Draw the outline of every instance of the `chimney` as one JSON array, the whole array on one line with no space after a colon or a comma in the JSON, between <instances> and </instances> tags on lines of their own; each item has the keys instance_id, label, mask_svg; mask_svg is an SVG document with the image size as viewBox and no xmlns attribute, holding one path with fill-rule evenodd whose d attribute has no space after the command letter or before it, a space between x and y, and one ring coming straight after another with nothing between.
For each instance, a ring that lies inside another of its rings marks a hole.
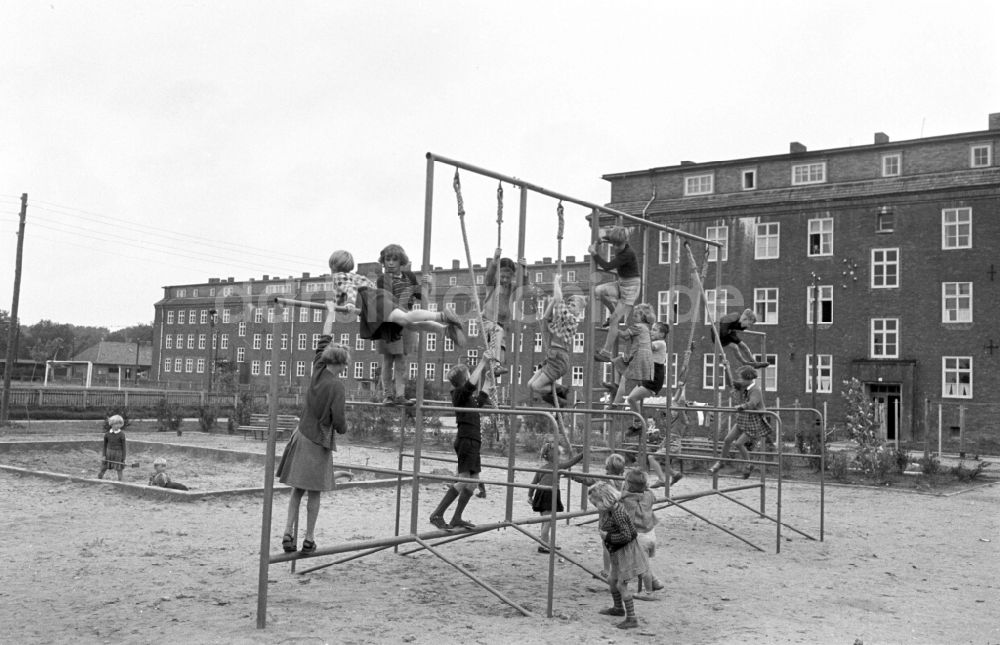
<instances>
[{"instance_id":1,"label":"chimney","mask_svg":"<svg viewBox=\"0 0 1000 645\"><path fill-rule=\"evenodd\" d=\"M269 276L268 274L264 274L262 278L264 282L265 281L268 281L270 277Z\"/></svg>"},{"instance_id":2,"label":"chimney","mask_svg":"<svg viewBox=\"0 0 1000 645\"><path fill-rule=\"evenodd\" d=\"M452 269L460 269L460 261L456 259L453 259L452 264Z\"/></svg>"},{"instance_id":3,"label":"chimney","mask_svg":"<svg viewBox=\"0 0 1000 645\"><path fill-rule=\"evenodd\" d=\"M227 282L230 283L234 283L234 277L227 277Z\"/></svg>"},{"instance_id":4,"label":"chimney","mask_svg":"<svg viewBox=\"0 0 1000 645\"><path fill-rule=\"evenodd\" d=\"M990 130L1000 130L1000 113L992 113L989 115L988 128Z\"/></svg>"},{"instance_id":5,"label":"chimney","mask_svg":"<svg viewBox=\"0 0 1000 645\"><path fill-rule=\"evenodd\" d=\"M874 144L887 144L890 140L888 135L882 132L876 132L874 135Z\"/></svg>"},{"instance_id":6,"label":"chimney","mask_svg":"<svg viewBox=\"0 0 1000 645\"><path fill-rule=\"evenodd\" d=\"M696 164L696 162L688 160L682 160L680 163L681 166L685 166L694 165Z\"/></svg>"},{"instance_id":7,"label":"chimney","mask_svg":"<svg viewBox=\"0 0 1000 645\"><path fill-rule=\"evenodd\" d=\"M308 272L303 272L302 274L302 278L305 279L311 278L310 277L310 273Z\"/></svg>"},{"instance_id":8,"label":"chimney","mask_svg":"<svg viewBox=\"0 0 1000 645\"><path fill-rule=\"evenodd\" d=\"M570 255L565 258L566 263L574 263L577 261L576 260L575 256L571 255Z\"/></svg>"},{"instance_id":9,"label":"chimney","mask_svg":"<svg viewBox=\"0 0 1000 645\"><path fill-rule=\"evenodd\" d=\"M806 146L799 142L794 141L790 143L789 150L791 154L803 153L807 151Z\"/></svg>"},{"instance_id":10,"label":"chimney","mask_svg":"<svg viewBox=\"0 0 1000 645\"><path fill-rule=\"evenodd\" d=\"M543 257L542 263L545 264L551 264L552 262L552 258L550 257Z\"/></svg>"}]
</instances>

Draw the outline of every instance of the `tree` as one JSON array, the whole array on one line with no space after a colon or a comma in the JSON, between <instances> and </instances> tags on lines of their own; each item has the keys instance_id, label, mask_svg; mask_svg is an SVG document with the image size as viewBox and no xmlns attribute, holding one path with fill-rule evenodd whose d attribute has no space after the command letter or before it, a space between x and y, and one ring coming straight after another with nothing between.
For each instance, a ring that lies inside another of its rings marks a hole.
<instances>
[{"instance_id":1,"label":"tree","mask_svg":"<svg viewBox=\"0 0 1000 645\"><path fill-rule=\"evenodd\" d=\"M149 323L137 323L137 324L117 330L106 335L103 340L117 342L124 342L137 343L135 342L150 343L153 341L153 326Z\"/></svg>"}]
</instances>

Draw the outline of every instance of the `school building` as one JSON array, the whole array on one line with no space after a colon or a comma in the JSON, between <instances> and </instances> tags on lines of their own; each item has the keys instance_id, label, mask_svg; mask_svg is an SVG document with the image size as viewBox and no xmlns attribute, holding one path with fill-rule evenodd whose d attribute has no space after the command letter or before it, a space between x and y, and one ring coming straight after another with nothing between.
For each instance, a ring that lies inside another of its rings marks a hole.
<instances>
[{"instance_id":1,"label":"school building","mask_svg":"<svg viewBox=\"0 0 1000 645\"><path fill-rule=\"evenodd\" d=\"M870 144L816 151L794 141L785 154L706 162L681 161L678 165L605 174L612 190L608 206L723 243L708 255L707 305L716 316L752 307L760 322L745 339L755 353L763 351L772 366L763 370L769 404L827 407L831 424L843 424L845 379L858 378L878 404L888 437L937 443L940 418L944 441L956 447L958 427L964 428L965 449L1000 444L1000 334L993 325L1000 315L1000 169L996 158L1000 136L1000 113L990 114L985 130L893 142L887 134L877 132ZM657 232L638 244L647 270L646 299L658 303L661 320L673 315L674 351L681 353L694 325L695 348L686 382L688 400L712 401L720 380L703 311L690 311L694 286L682 242L671 247L670 235ZM706 260L705 247L690 245L699 265ZM674 294L669 289L669 266L677 266ZM818 365L818 383L813 394L813 361Z\"/></svg>"}]
</instances>

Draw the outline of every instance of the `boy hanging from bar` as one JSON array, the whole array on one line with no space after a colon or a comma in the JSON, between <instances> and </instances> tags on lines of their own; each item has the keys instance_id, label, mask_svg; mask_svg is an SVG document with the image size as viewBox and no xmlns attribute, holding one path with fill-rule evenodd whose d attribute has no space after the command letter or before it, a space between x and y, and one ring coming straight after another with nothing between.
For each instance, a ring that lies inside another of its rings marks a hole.
<instances>
[{"instance_id":1,"label":"boy hanging from bar","mask_svg":"<svg viewBox=\"0 0 1000 645\"><path fill-rule=\"evenodd\" d=\"M561 284L561 274L556 273L553 278L553 295L540 319L544 343L547 349L545 359L531 378L528 385L532 392L542 395L542 399L552 403L552 386L570 370L569 353L575 332L585 315L586 299L583 295L572 295L563 300ZM562 407L568 393L568 387L557 384L556 391Z\"/></svg>"},{"instance_id":2,"label":"boy hanging from bar","mask_svg":"<svg viewBox=\"0 0 1000 645\"><path fill-rule=\"evenodd\" d=\"M494 369L494 376L506 374L509 370L503 366L506 356L505 339L512 320L512 315L518 301L518 289L527 287L527 272L522 268L522 284L516 289L513 284L517 267L514 261L509 258L501 257L502 250L497 248L485 274L484 280L488 290L483 308L484 332L488 347L500 362Z\"/></svg>"},{"instance_id":3,"label":"boy hanging from bar","mask_svg":"<svg viewBox=\"0 0 1000 645\"><path fill-rule=\"evenodd\" d=\"M606 231L601 238L601 242L610 243L615 257L609 261L600 256L597 244L591 244L587 250L600 268L606 271L616 271L617 280L603 283L594 288L594 294L611 313L607 325L608 333L603 347L595 352L594 359L601 362L610 362L620 322L629 320L629 316L640 294L641 276L636 255L629 245L628 229L622 226L614 226Z\"/></svg>"}]
</instances>

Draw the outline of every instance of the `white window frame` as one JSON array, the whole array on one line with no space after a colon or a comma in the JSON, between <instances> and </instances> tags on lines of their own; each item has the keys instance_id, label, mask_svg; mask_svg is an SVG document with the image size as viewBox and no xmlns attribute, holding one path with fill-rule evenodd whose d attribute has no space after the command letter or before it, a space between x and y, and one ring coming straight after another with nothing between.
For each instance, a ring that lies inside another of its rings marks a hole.
<instances>
[{"instance_id":1,"label":"white window frame","mask_svg":"<svg viewBox=\"0 0 1000 645\"><path fill-rule=\"evenodd\" d=\"M537 353L542 351L542 334L538 332L534 333L533 351Z\"/></svg>"},{"instance_id":2,"label":"white window frame","mask_svg":"<svg viewBox=\"0 0 1000 645\"><path fill-rule=\"evenodd\" d=\"M757 316L757 325L775 325L779 324L779 298L780 292L779 288L763 287L765 288L754 288L754 304L753 309Z\"/></svg>"},{"instance_id":3,"label":"white window frame","mask_svg":"<svg viewBox=\"0 0 1000 645\"><path fill-rule=\"evenodd\" d=\"M262 337L260 333L255 333L252 338L252 349L257 350L261 350L262 341Z\"/></svg>"},{"instance_id":4,"label":"white window frame","mask_svg":"<svg viewBox=\"0 0 1000 645\"><path fill-rule=\"evenodd\" d=\"M671 240L672 234L668 231L660 231L659 232L658 264L668 264L671 251ZM679 262L680 256L680 244L678 244L673 254L673 260L675 263Z\"/></svg>"},{"instance_id":5,"label":"white window frame","mask_svg":"<svg viewBox=\"0 0 1000 645\"><path fill-rule=\"evenodd\" d=\"M449 286L456 286L457 284L457 276L449 276L448 281Z\"/></svg>"},{"instance_id":6,"label":"white window frame","mask_svg":"<svg viewBox=\"0 0 1000 645\"><path fill-rule=\"evenodd\" d=\"M253 323L259 324L263 322L263 317L264 313L262 308L257 307L253 309Z\"/></svg>"},{"instance_id":7,"label":"white window frame","mask_svg":"<svg viewBox=\"0 0 1000 645\"><path fill-rule=\"evenodd\" d=\"M355 361L354 363L353 378L356 380L362 380L364 377L364 361Z\"/></svg>"},{"instance_id":8,"label":"white window frame","mask_svg":"<svg viewBox=\"0 0 1000 645\"><path fill-rule=\"evenodd\" d=\"M263 363L263 376L270 376L272 368L272 360L265 360Z\"/></svg>"},{"instance_id":9,"label":"white window frame","mask_svg":"<svg viewBox=\"0 0 1000 645\"><path fill-rule=\"evenodd\" d=\"M187 343L186 345L187 349L194 349L195 338L195 334L188 334L187 339Z\"/></svg>"},{"instance_id":10,"label":"white window frame","mask_svg":"<svg viewBox=\"0 0 1000 645\"><path fill-rule=\"evenodd\" d=\"M942 209L942 237L941 246L943 250L967 249L972 247L972 207L960 207Z\"/></svg>"},{"instance_id":11,"label":"white window frame","mask_svg":"<svg viewBox=\"0 0 1000 645\"><path fill-rule=\"evenodd\" d=\"M185 373L192 373L194 368L194 362L193 358L185 358Z\"/></svg>"},{"instance_id":12,"label":"white window frame","mask_svg":"<svg viewBox=\"0 0 1000 645\"><path fill-rule=\"evenodd\" d=\"M899 359L900 347L900 318L889 318L872 318L870 324L870 359Z\"/></svg>"},{"instance_id":13,"label":"white window frame","mask_svg":"<svg viewBox=\"0 0 1000 645\"><path fill-rule=\"evenodd\" d=\"M583 386L584 382L584 370L583 366L571 366L571 385L575 387L579 387Z\"/></svg>"},{"instance_id":14,"label":"white window frame","mask_svg":"<svg viewBox=\"0 0 1000 645\"><path fill-rule=\"evenodd\" d=\"M339 344L345 347L350 347L350 333L340 333L340 339ZM315 345L312 349L316 349ZM314 333L314 339L316 336Z\"/></svg>"},{"instance_id":15,"label":"white window frame","mask_svg":"<svg viewBox=\"0 0 1000 645\"><path fill-rule=\"evenodd\" d=\"M755 228L755 260L780 259L780 222L758 222Z\"/></svg>"},{"instance_id":16,"label":"white window frame","mask_svg":"<svg viewBox=\"0 0 1000 645\"><path fill-rule=\"evenodd\" d=\"M826 177L827 164L824 160L823 162L814 162L792 165L791 170L791 182L793 186L807 185L825 183Z\"/></svg>"},{"instance_id":17,"label":"white window frame","mask_svg":"<svg viewBox=\"0 0 1000 645\"><path fill-rule=\"evenodd\" d=\"M179 289L175 289L175 297L178 298L182 298L186 297L186 289L181 288Z\"/></svg>"},{"instance_id":18,"label":"white window frame","mask_svg":"<svg viewBox=\"0 0 1000 645\"><path fill-rule=\"evenodd\" d=\"M297 350L302 351L307 350L307 334L303 333L299 333L297 336Z\"/></svg>"},{"instance_id":19,"label":"white window frame","mask_svg":"<svg viewBox=\"0 0 1000 645\"><path fill-rule=\"evenodd\" d=\"M203 333L199 333L197 340L197 347L200 351L206 349L207 339L207 335Z\"/></svg>"},{"instance_id":20,"label":"white window frame","mask_svg":"<svg viewBox=\"0 0 1000 645\"><path fill-rule=\"evenodd\" d=\"M229 345L229 333L222 333L219 338L219 349L224 350L228 349Z\"/></svg>"},{"instance_id":21,"label":"white window frame","mask_svg":"<svg viewBox=\"0 0 1000 645\"><path fill-rule=\"evenodd\" d=\"M684 176L684 196L690 196L706 195L714 193L714 172L692 174Z\"/></svg>"},{"instance_id":22,"label":"white window frame","mask_svg":"<svg viewBox=\"0 0 1000 645\"><path fill-rule=\"evenodd\" d=\"M437 345L437 334L432 332L427 332L425 335L426 351L431 352L436 351Z\"/></svg>"},{"instance_id":23,"label":"white window frame","mask_svg":"<svg viewBox=\"0 0 1000 645\"><path fill-rule=\"evenodd\" d=\"M287 373L287 361L281 360L279 363L279 369L278 376L285 376Z\"/></svg>"},{"instance_id":24,"label":"white window frame","mask_svg":"<svg viewBox=\"0 0 1000 645\"><path fill-rule=\"evenodd\" d=\"M164 336L164 349L173 349L173 335L168 334Z\"/></svg>"},{"instance_id":25,"label":"white window frame","mask_svg":"<svg viewBox=\"0 0 1000 645\"><path fill-rule=\"evenodd\" d=\"M206 324L208 320L208 314L207 310L200 310L199 320L199 324Z\"/></svg>"},{"instance_id":26,"label":"white window frame","mask_svg":"<svg viewBox=\"0 0 1000 645\"><path fill-rule=\"evenodd\" d=\"M665 290L657 292L657 321L674 325L678 323L679 309L678 305L679 295L679 289L672 292ZM672 315L669 314L672 307Z\"/></svg>"},{"instance_id":27,"label":"white window frame","mask_svg":"<svg viewBox=\"0 0 1000 645\"><path fill-rule=\"evenodd\" d=\"M832 217L824 217L822 218L813 218L808 220L807 229L807 257L824 257L833 255L833 248L834 222ZM818 236L819 247L817 252L813 252L813 236Z\"/></svg>"},{"instance_id":28,"label":"white window frame","mask_svg":"<svg viewBox=\"0 0 1000 645\"><path fill-rule=\"evenodd\" d=\"M727 289L721 289L717 291L714 289L709 289L704 291L705 300L703 305L705 309L705 313L704 324L708 325L713 323L717 324L721 317L728 313L728 294ZM721 312L719 305L721 300ZM709 317L710 312L713 315Z\"/></svg>"},{"instance_id":29,"label":"white window frame","mask_svg":"<svg viewBox=\"0 0 1000 645\"><path fill-rule=\"evenodd\" d=\"M942 282L942 323L973 323L973 282Z\"/></svg>"},{"instance_id":30,"label":"white window frame","mask_svg":"<svg viewBox=\"0 0 1000 645\"><path fill-rule=\"evenodd\" d=\"M265 336L265 345L264 349L268 351L272 349L273 343L273 334L268 332Z\"/></svg>"},{"instance_id":31,"label":"white window frame","mask_svg":"<svg viewBox=\"0 0 1000 645\"><path fill-rule=\"evenodd\" d=\"M314 309L313 312L313 318L312 322L316 323L320 323L324 322L324 315L325 311L320 309Z\"/></svg>"},{"instance_id":32,"label":"white window frame","mask_svg":"<svg viewBox=\"0 0 1000 645\"><path fill-rule=\"evenodd\" d=\"M899 177L902 173L902 154L897 152L898 153L887 153L882 155L881 160L881 177Z\"/></svg>"},{"instance_id":33,"label":"white window frame","mask_svg":"<svg viewBox=\"0 0 1000 645\"><path fill-rule=\"evenodd\" d=\"M833 389L833 356L830 354L819 354L817 382L817 393L832 393ZM812 378L813 354L806 354L806 378L805 393L812 393Z\"/></svg>"},{"instance_id":34,"label":"white window frame","mask_svg":"<svg viewBox=\"0 0 1000 645\"><path fill-rule=\"evenodd\" d=\"M366 339L362 338L358 333L355 339L355 351L362 351L365 349Z\"/></svg>"},{"instance_id":35,"label":"white window frame","mask_svg":"<svg viewBox=\"0 0 1000 645\"><path fill-rule=\"evenodd\" d=\"M572 353L584 353L585 337L585 332L575 332L573 336L572 347Z\"/></svg>"},{"instance_id":36,"label":"white window frame","mask_svg":"<svg viewBox=\"0 0 1000 645\"><path fill-rule=\"evenodd\" d=\"M379 369L380 363L376 361L369 362L368 375L370 380L375 380Z\"/></svg>"},{"instance_id":37,"label":"white window frame","mask_svg":"<svg viewBox=\"0 0 1000 645\"><path fill-rule=\"evenodd\" d=\"M709 390L716 389L721 390L725 388L725 371L721 362L716 366L716 354L707 351L703 356L702 389ZM712 382L713 377L716 381L716 385L713 389Z\"/></svg>"},{"instance_id":38,"label":"white window frame","mask_svg":"<svg viewBox=\"0 0 1000 645\"><path fill-rule=\"evenodd\" d=\"M299 323L309 323L309 309L305 307L301 307L299 311Z\"/></svg>"},{"instance_id":39,"label":"white window frame","mask_svg":"<svg viewBox=\"0 0 1000 645\"><path fill-rule=\"evenodd\" d=\"M756 190L757 188L757 168L745 168L740 170L741 190L745 191ZM748 176L750 179L749 183L747 180Z\"/></svg>"},{"instance_id":40,"label":"white window frame","mask_svg":"<svg viewBox=\"0 0 1000 645\"><path fill-rule=\"evenodd\" d=\"M973 399L973 356L942 356L942 398Z\"/></svg>"},{"instance_id":41,"label":"white window frame","mask_svg":"<svg viewBox=\"0 0 1000 645\"><path fill-rule=\"evenodd\" d=\"M871 289L894 289L900 287L900 254L898 246L888 248L871 248Z\"/></svg>"},{"instance_id":42,"label":"white window frame","mask_svg":"<svg viewBox=\"0 0 1000 645\"><path fill-rule=\"evenodd\" d=\"M183 362L182 358L174 358L174 373L182 373L183 369Z\"/></svg>"},{"instance_id":43,"label":"white window frame","mask_svg":"<svg viewBox=\"0 0 1000 645\"><path fill-rule=\"evenodd\" d=\"M817 308L817 312L819 315L818 325L833 324L833 285L817 285L819 300ZM813 325L813 286L806 287L807 291L806 304L807 309L806 314L806 319L807 325ZM824 314L823 304L829 302L829 316Z\"/></svg>"},{"instance_id":44,"label":"white window frame","mask_svg":"<svg viewBox=\"0 0 1000 645\"><path fill-rule=\"evenodd\" d=\"M300 361L296 361L296 368L295 377L305 377L305 361L298 360Z\"/></svg>"},{"instance_id":45,"label":"white window frame","mask_svg":"<svg viewBox=\"0 0 1000 645\"><path fill-rule=\"evenodd\" d=\"M171 358L165 358L163 366L163 370L166 374L171 372L172 362L173 362Z\"/></svg>"},{"instance_id":46,"label":"white window frame","mask_svg":"<svg viewBox=\"0 0 1000 645\"><path fill-rule=\"evenodd\" d=\"M468 337L475 337L479 335L479 328L478 319L474 318L469 318L468 323Z\"/></svg>"},{"instance_id":47,"label":"white window frame","mask_svg":"<svg viewBox=\"0 0 1000 645\"><path fill-rule=\"evenodd\" d=\"M972 144L969 149L969 160L970 168L983 168L992 166L992 146L989 144ZM985 152L985 155L979 154Z\"/></svg>"},{"instance_id":48,"label":"white window frame","mask_svg":"<svg viewBox=\"0 0 1000 645\"><path fill-rule=\"evenodd\" d=\"M193 309L191 309L188 313L188 324L196 324L196 321L197 311Z\"/></svg>"},{"instance_id":49,"label":"white window frame","mask_svg":"<svg viewBox=\"0 0 1000 645\"><path fill-rule=\"evenodd\" d=\"M321 338L321 334L317 333L312 335L312 339L311 348L313 351L317 350ZM349 342L342 344L346 347L349 347Z\"/></svg>"},{"instance_id":50,"label":"white window frame","mask_svg":"<svg viewBox=\"0 0 1000 645\"><path fill-rule=\"evenodd\" d=\"M471 369L477 365L479 361L479 349L468 349L466 355L467 363Z\"/></svg>"},{"instance_id":51,"label":"white window frame","mask_svg":"<svg viewBox=\"0 0 1000 645\"><path fill-rule=\"evenodd\" d=\"M436 363L432 362L426 362L425 365L425 373L424 377L426 382L431 382L435 380L436 376Z\"/></svg>"},{"instance_id":52,"label":"white window frame","mask_svg":"<svg viewBox=\"0 0 1000 645\"><path fill-rule=\"evenodd\" d=\"M166 324L170 325L174 324L175 316L175 312L172 310L166 312Z\"/></svg>"},{"instance_id":53,"label":"white window frame","mask_svg":"<svg viewBox=\"0 0 1000 645\"><path fill-rule=\"evenodd\" d=\"M282 333L280 337L280 349L284 351L288 349L289 339L289 335L286 333Z\"/></svg>"},{"instance_id":54,"label":"white window frame","mask_svg":"<svg viewBox=\"0 0 1000 645\"><path fill-rule=\"evenodd\" d=\"M717 261L720 256L722 261L728 261L728 225L707 227L705 237L709 240L721 243L720 247L709 244L708 261L713 262Z\"/></svg>"},{"instance_id":55,"label":"white window frame","mask_svg":"<svg viewBox=\"0 0 1000 645\"><path fill-rule=\"evenodd\" d=\"M239 337L246 337L246 322L241 320L238 324L237 335Z\"/></svg>"},{"instance_id":56,"label":"white window frame","mask_svg":"<svg viewBox=\"0 0 1000 645\"><path fill-rule=\"evenodd\" d=\"M576 283L576 270L567 270L566 275L566 283Z\"/></svg>"},{"instance_id":57,"label":"white window frame","mask_svg":"<svg viewBox=\"0 0 1000 645\"><path fill-rule=\"evenodd\" d=\"M236 348L236 359L237 363L241 363L245 362L245 347L240 346Z\"/></svg>"},{"instance_id":58,"label":"white window frame","mask_svg":"<svg viewBox=\"0 0 1000 645\"><path fill-rule=\"evenodd\" d=\"M758 374L763 377L763 387L764 391L777 391L778 387L778 355L769 353L763 356L759 354L754 355L756 361L769 363L769 367L758 371Z\"/></svg>"},{"instance_id":59,"label":"white window frame","mask_svg":"<svg viewBox=\"0 0 1000 645\"><path fill-rule=\"evenodd\" d=\"M442 363L442 380L446 382L448 381L448 375L454 365L451 363Z\"/></svg>"}]
</instances>

